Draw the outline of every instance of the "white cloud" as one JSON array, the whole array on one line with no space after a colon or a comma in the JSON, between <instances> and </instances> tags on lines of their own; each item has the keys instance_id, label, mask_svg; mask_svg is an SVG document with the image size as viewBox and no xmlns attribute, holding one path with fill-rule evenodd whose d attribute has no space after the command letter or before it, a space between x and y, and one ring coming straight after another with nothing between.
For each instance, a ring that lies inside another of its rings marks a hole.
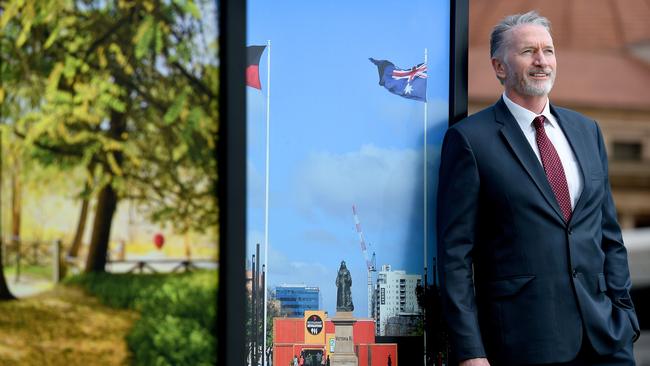
<instances>
[{"instance_id":1,"label":"white cloud","mask_svg":"<svg viewBox=\"0 0 650 366\"><path fill-rule=\"evenodd\" d=\"M321 152L310 155L298 170L297 183L297 197L300 208L308 213L321 213L331 216L352 218L351 206L357 204L362 222L371 222L376 225L400 222L409 218L416 196L421 189L422 171L421 167L422 161L421 152L414 149L386 149L364 144L359 151L340 154Z\"/></svg>"},{"instance_id":2,"label":"white cloud","mask_svg":"<svg viewBox=\"0 0 650 366\"><path fill-rule=\"evenodd\" d=\"M341 241L335 234L328 230L315 228L313 229L307 229L301 233L301 239L306 243L310 243L327 246L329 247L334 246L341 245Z\"/></svg>"}]
</instances>

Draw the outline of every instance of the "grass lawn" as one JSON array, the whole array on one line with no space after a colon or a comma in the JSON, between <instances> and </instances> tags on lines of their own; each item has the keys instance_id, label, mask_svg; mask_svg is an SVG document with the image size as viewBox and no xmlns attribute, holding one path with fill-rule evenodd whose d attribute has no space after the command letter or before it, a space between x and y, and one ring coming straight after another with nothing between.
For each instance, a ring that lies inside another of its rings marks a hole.
<instances>
[{"instance_id":1,"label":"grass lawn","mask_svg":"<svg viewBox=\"0 0 650 366\"><path fill-rule=\"evenodd\" d=\"M20 277L22 278L26 277L30 278L51 280L53 276L53 270L51 265L29 265L23 264L20 268ZM5 275L9 279L13 280L15 278L16 270L15 265L4 266Z\"/></svg>"},{"instance_id":2,"label":"grass lawn","mask_svg":"<svg viewBox=\"0 0 650 366\"><path fill-rule=\"evenodd\" d=\"M33 297L22 299L18 301L0 302L0 365L71 365L129 365L131 361L125 338L132 326L139 316L136 311L111 308L101 304L99 300L84 293L81 288L69 286L58 286L52 290Z\"/></svg>"}]
</instances>

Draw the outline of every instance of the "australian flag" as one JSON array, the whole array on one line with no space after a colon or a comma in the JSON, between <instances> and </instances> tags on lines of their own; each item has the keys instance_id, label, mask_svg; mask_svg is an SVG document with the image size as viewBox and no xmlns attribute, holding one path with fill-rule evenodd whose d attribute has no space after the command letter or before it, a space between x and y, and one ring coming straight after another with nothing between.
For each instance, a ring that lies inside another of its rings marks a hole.
<instances>
[{"instance_id":1,"label":"australian flag","mask_svg":"<svg viewBox=\"0 0 650 366\"><path fill-rule=\"evenodd\" d=\"M399 95L403 97L420 101L426 102L426 96L427 68L426 64L420 64L409 69L398 69L392 62L385 60L377 60L370 58L368 59L378 67L379 77L379 85L383 86L392 93Z\"/></svg>"}]
</instances>

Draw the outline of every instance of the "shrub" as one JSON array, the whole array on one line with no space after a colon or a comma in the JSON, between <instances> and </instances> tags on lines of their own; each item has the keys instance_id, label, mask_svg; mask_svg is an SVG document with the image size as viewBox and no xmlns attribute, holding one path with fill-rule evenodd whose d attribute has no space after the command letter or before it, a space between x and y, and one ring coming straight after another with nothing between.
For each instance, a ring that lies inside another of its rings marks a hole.
<instances>
[{"instance_id":1,"label":"shrub","mask_svg":"<svg viewBox=\"0 0 650 366\"><path fill-rule=\"evenodd\" d=\"M137 310L141 316L127 336L127 342L134 356L134 365L212 365L216 357L216 311L217 277L214 271L203 271L186 274L86 274L73 277L66 281L69 284L80 285L107 305L119 308L128 308Z\"/></svg>"}]
</instances>

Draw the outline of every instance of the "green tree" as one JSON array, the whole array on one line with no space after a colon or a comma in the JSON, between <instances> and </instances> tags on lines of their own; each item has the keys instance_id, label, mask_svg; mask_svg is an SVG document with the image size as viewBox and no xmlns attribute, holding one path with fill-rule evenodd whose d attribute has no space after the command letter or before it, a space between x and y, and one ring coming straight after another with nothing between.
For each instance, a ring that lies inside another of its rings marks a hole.
<instances>
[{"instance_id":1,"label":"green tree","mask_svg":"<svg viewBox=\"0 0 650 366\"><path fill-rule=\"evenodd\" d=\"M5 2L0 24L0 29L11 40L9 54L21 63L15 67L16 80L42 91L33 107L15 112L14 133L22 138L34 157L44 164L55 164L63 169L93 165L90 175L97 178L98 184L94 187L97 201L86 271L104 271L113 215L120 199L129 198L137 201L146 208L152 220L173 224L179 231L196 230L203 231L217 224L217 207L213 192L216 180L215 137L217 130L217 61L205 39L204 22L199 8L210 3L187 0L150 1L28 0L10 0ZM4 88L3 93L8 94L14 89Z\"/></svg>"}]
</instances>

